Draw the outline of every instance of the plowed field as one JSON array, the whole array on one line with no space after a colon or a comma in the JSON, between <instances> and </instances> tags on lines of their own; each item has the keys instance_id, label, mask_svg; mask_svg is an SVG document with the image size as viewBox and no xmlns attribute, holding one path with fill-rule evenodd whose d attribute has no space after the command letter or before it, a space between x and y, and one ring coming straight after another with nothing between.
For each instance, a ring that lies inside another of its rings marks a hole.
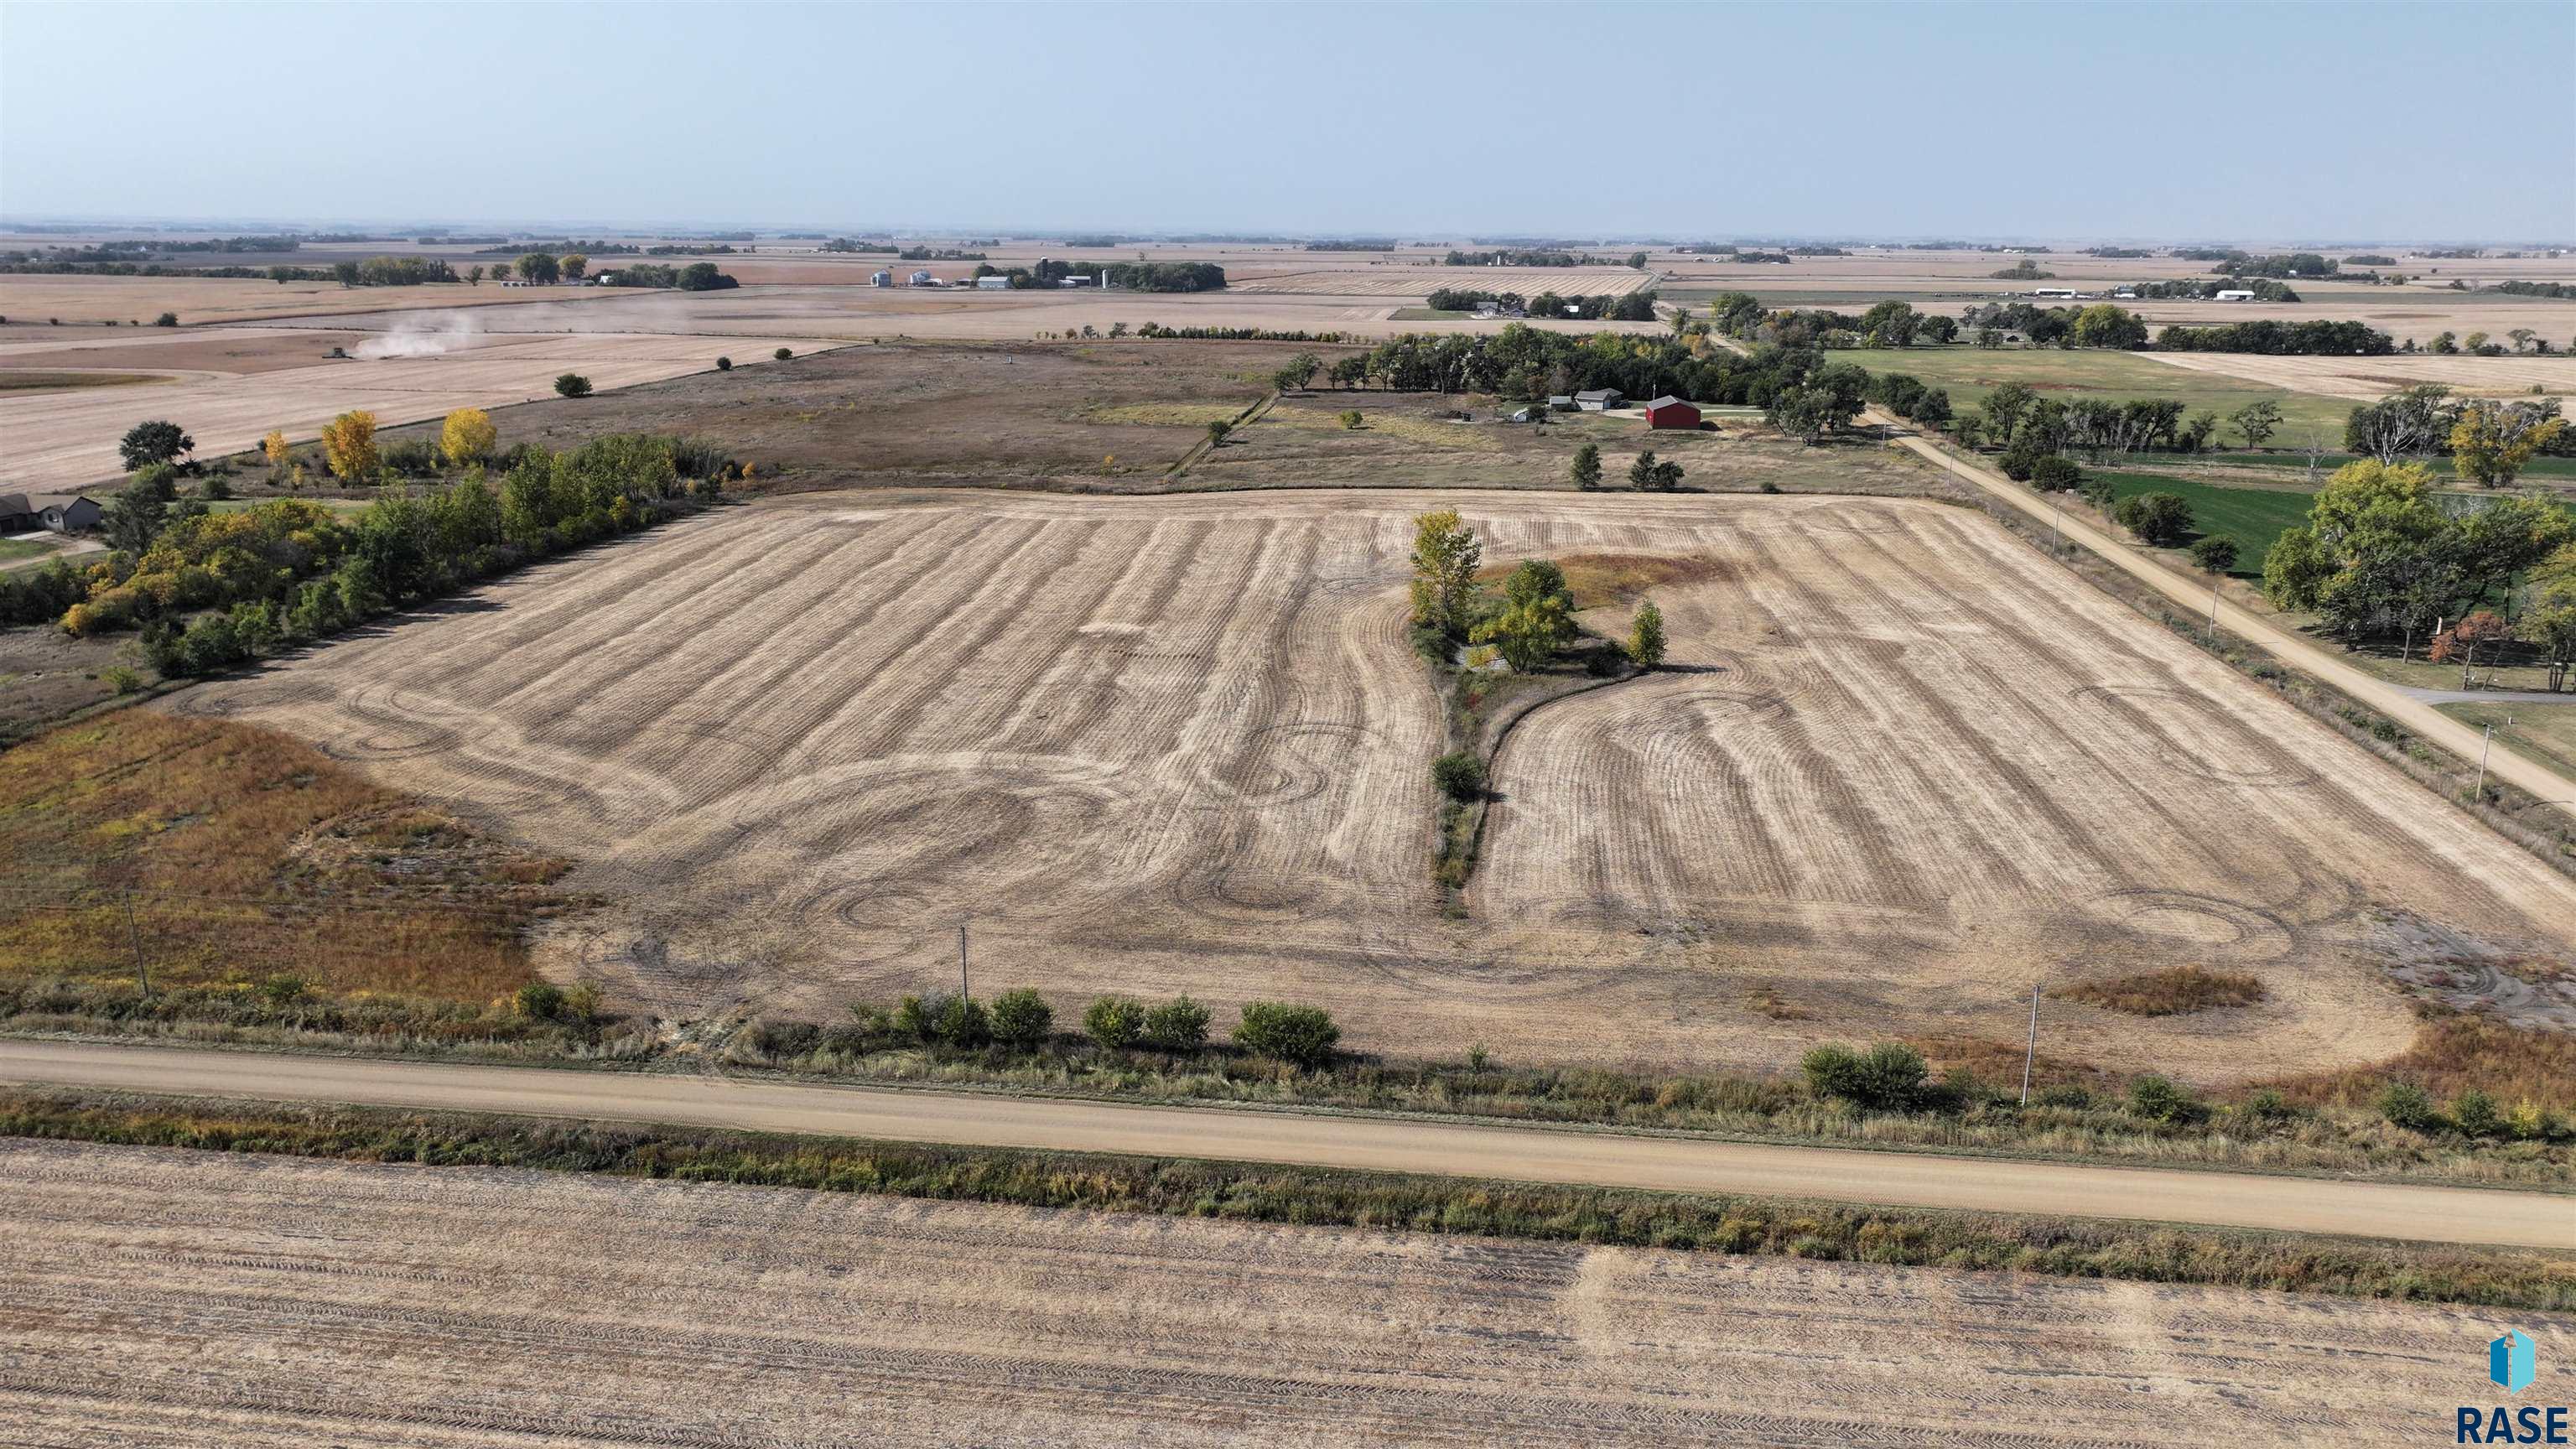
<instances>
[{"instance_id":1,"label":"plowed field","mask_svg":"<svg viewBox=\"0 0 2576 1449\"><path fill-rule=\"evenodd\" d=\"M1357 492L1102 499L843 493L746 507L523 574L445 611L171 703L290 728L386 780L586 864L567 883L623 903L556 947L556 970L599 978L630 1004L688 1017L739 1007L819 1016L956 980L956 923L972 921L980 989L1034 984L1071 1011L1095 991L1188 992L1219 1006L1282 995L1331 1005L1358 1047L1446 1055L1479 1040L1514 1058L1779 1066L1820 1038L1955 1031L2018 1042L2029 989L2185 962L2254 973L2271 993L2262 1005L2149 1021L2064 1003L2048 1008L2052 1052L2212 1080L2382 1059L2407 1044L2413 1022L2376 961L2378 912L2404 906L2463 939L2567 961L2576 888L2261 689L2119 608L1969 512L1899 500L1468 495L1492 557L1604 552L1696 555L1695 582L1658 591L1673 628L1673 672L1548 705L1508 739L1470 917L1444 920L1427 879L1440 708L1403 638L1408 517L1445 495Z\"/></svg>"},{"instance_id":2,"label":"plowed field","mask_svg":"<svg viewBox=\"0 0 2576 1449\"><path fill-rule=\"evenodd\" d=\"M1105 1215L515 1172L329 1164L176 1151L7 1142L0 1157L0 1417L14 1442L259 1449L323 1445L564 1446L1232 1444L2013 1446L2224 1442L2251 1446L2439 1442L2453 1403L2489 1403L2483 1344L2502 1327L2479 1309L1873 1266ZM2540 1346L2536 1402L2563 1401L2576 1326L2562 1316L2511 1316Z\"/></svg>"}]
</instances>

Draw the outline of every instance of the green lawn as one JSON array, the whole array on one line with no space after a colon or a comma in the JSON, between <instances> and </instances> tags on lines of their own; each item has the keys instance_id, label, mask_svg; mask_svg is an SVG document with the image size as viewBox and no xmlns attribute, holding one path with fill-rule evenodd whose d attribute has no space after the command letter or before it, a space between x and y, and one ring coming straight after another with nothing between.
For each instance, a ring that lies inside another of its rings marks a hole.
<instances>
[{"instance_id":1,"label":"green lawn","mask_svg":"<svg viewBox=\"0 0 2576 1449\"><path fill-rule=\"evenodd\" d=\"M2493 724L2495 742L2561 772L2576 778L2576 694L2566 704L2502 703L2454 703L2435 706L2442 713L2478 729ZM2522 682L2532 687L2545 686L2545 673L2534 671L2535 679Z\"/></svg>"},{"instance_id":2,"label":"green lawn","mask_svg":"<svg viewBox=\"0 0 2576 1449\"><path fill-rule=\"evenodd\" d=\"M2255 452L2229 451L2196 455L2145 453L2134 455L2130 461L2137 465L2210 466L2304 471L2309 464L2305 454L2275 451ZM2523 469L2524 478L2576 480L2576 457L2536 457ZM2321 453L2316 466L2321 477L2356 459L2355 455L2340 453ZM2452 476L2447 459L2431 458L2422 460L2438 479L2447 480Z\"/></svg>"},{"instance_id":3,"label":"green lawn","mask_svg":"<svg viewBox=\"0 0 2576 1449\"><path fill-rule=\"evenodd\" d=\"M1395 310L1392 320L1402 321L1457 320L1472 320L1475 315L1472 311L1423 307L1406 307Z\"/></svg>"},{"instance_id":4,"label":"green lawn","mask_svg":"<svg viewBox=\"0 0 2576 1449\"><path fill-rule=\"evenodd\" d=\"M2285 390L2227 376L2173 367L2136 354L2108 350L1984 349L1958 343L1950 346L1829 352L1828 361L1855 363L1873 373L1903 373L1948 391L1954 407L1965 409L2005 382L2018 381L2062 402L2092 396L2118 401L2149 397L2181 399L2188 415L2210 410L2220 415L2222 436L2233 442L2235 435L2224 420L2229 413L2251 402L2268 399L2280 404L2284 420L2271 442L2275 448L2303 445L2312 430L2329 445L2340 445L2352 401Z\"/></svg>"},{"instance_id":5,"label":"green lawn","mask_svg":"<svg viewBox=\"0 0 2576 1449\"><path fill-rule=\"evenodd\" d=\"M2236 539L2240 555L2231 575L2259 582L2264 556L2283 530L2306 522L2313 495L2301 490L2272 488L2230 488L2166 474L2087 469L2088 473L2111 480L2118 498L2158 491L2174 493L2190 504L2198 536L2223 535Z\"/></svg>"},{"instance_id":6,"label":"green lawn","mask_svg":"<svg viewBox=\"0 0 2576 1449\"><path fill-rule=\"evenodd\" d=\"M0 538L0 564L41 557L53 551L50 543L38 541L25 541Z\"/></svg>"}]
</instances>

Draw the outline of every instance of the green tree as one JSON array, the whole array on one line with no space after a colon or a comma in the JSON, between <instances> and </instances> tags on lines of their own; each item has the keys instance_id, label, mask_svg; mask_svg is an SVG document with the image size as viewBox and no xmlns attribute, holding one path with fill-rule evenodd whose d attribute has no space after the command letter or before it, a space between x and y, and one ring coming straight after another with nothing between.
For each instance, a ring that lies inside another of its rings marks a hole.
<instances>
[{"instance_id":1,"label":"green tree","mask_svg":"<svg viewBox=\"0 0 2576 1449\"><path fill-rule=\"evenodd\" d=\"M2543 404L2512 403L2472 400L2463 405L2449 436L2454 471L2462 478L2490 488L2509 485L2536 452L2549 445L2565 428L2565 421L2557 415L2555 398Z\"/></svg>"},{"instance_id":2,"label":"green tree","mask_svg":"<svg viewBox=\"0 0 2576 1449\"><path fill-rule=\"evenodd\" d=\"M2229 418L2243 437L2248 448L2259 449L2277 430L2282 418L2282 410L2278 402L2270 399L2260 399L2240 407L2230 414Z\"/></svg>"},{"instance_id":3,"label":"green tree","mask_svg":"<svg viewBox=\"0 0 2576 1449\"><path fill-rule=\"evenodd\" d=\"M1211 1015L1206 1007L1185 994L1149 1010L1144 1017L1142 1033L1143 1042L1157 1050L1177 1054L1196 1052L1204 1046Z\"/></svg>"},{"instance_id":4,"label":"green tree","mask_svg":"<svg viewBox=\"0 0 2576 1449\"><path fill-rule=\"evenodd\" d=\"M1459 750L1444 754L1434 761L1432 769L1434 783L1448 798L1463 803L1472 802L1484 793L1486 782L1485 766L1480 757L1470 750Z\"/></svg>"},{"instance_id":5,"label":"green tree","mask_svg":"<svg viewBox=\"0 0 2576 1449\"><path fill-rule=\"evenodd\" d=\"M1316 1007L1255 1000L1243 1005L1240 1022L1233 1034L1236 1042L1250 1051L1305 1068L1319 1067L1330 1061L1340 1033L1327 1012Z\"/></svg>"},{"instance_id":6,"label":"green tree","mask_svg":"<svg viewBox=\"0 0 2576 1449\"><path fill-rule=\"evenodd\" d=\"M1226 438L1233 431L1233 423L1223 420L1212 420L1205 426L1210 448L1222 447Z\"/></svg>"},{"instance_id":7,"label":"green tree","mask_svg":"<svg viewBox=\"0 0 2576 1449\"><path fill-rule=\"evenodd\" d=\"M560 396L570 399L576 399L588 396L592 391L592 384L584 375L568 372L559 376L554 383L554 389Z\"/></svg>"},{"instance_id":8,"label":"green tree","mask_svg":"<svg viewBox=\"0 0 2576 1449\"><path fill-rule=\"evenodd\" d=\"M792 349L783 346L775 349L773 353L773 360L782 362L792 360L794 353Z\"/></svg>"},{"instance_id":9,"label":"green tree","mask_svg":"<svg viewBox=\"0 0 2576 1449\"><path fill-rule=\"evenodd\" d=\"M1683 469L1679 463L1659 460L1653 450L1645 450L1633 461L1628 473L1630 486L1639 491L1672 491L1678 488L1683 478Z\"/></svg>"},{"instance_id":10,"label":"green tree","mask_svg":"<svg viewBox=\"0 0 2576 1449\"><path fill-rule=\"evenodd\" d=\"M2018 430L2023 417L2038 399L2036 392L2025 384L2015 381L2006 381L1992 390L1980 406L1989 423L1989 432L1998 440L2011 438Z\"/></svg>"},{"instance_id":11,"label":"green tree","mask_svg":"<svg viewBox=\"0 0 2576 1449\"><path fill-rule=\"evenodd\" d=\"M1599 489L1603 471L1599 449L1596 443L1586 442L1577 449L1570 468L1570 478L1579 489L1589 491Z\"/></svg>"},{"instance_id":12,"label":"green tree","mask_svg":"<svg viewBox=\"0 0 2576 1449\"><path fill-rule=\"evenodd\" d=\"M1339 412L1337 420L1345 431L1359 430L1364 420L1362 413L1354 408Z\"/></svg>"},{"instance_id":13,"label":"green tree","mask_svg":"<svg viewBox=\"0 0 2576 1449\"><path fill-rule=\"evenodd\" d=\"M175 462L193 451L193 440L176 424L162 419L137 423L125 433L119 443L119 453L125 469L130 472L152 465Z\"/></svg>"},{"instance_id":14,"label":"green tree","mask_svg":"<svg viewBox=\"0 0 2576 1449\"><path fill-rule=\"evenodd\" d=\"M1147 1013L1143 1004L1130 997L1104 995L1093 1000L1085 1011L1083 1022L1085 1033L1098 1045L1107 1049L1122 1049L1132 1046L1141 1038Z\"/></svg>"},{"instance_id":15,"label":"green tree","mask_svg":"<svg viewBox=\"0 0 2576 1449\"><path fill-rule=\"evenodd\" d=\"M1633 616L1631 633L1625 649L1629 658L1641 667L1651 669L1659 667L1664 658L1666 646L1663 618L1659 608L1650 599L1640 603Z\"/></svg>"},{"instance_id":16,"label":"green tree","mask_svg":"<svg viewBox=\"0 0 2576 1449\"><path fill-rule=\"evenodd\" d=\"M2205 1112L2204 1108L2188 1091L2161 1075L2147 1073L2130 1083L2128 1106L2131 1113L2145 1120L2162 1123L2177 1123L2195 1120Z\"/></svg>"},{"instance_id":17,"label":"green tree","mask_svg":"<svg viewBox=\"0 0 2576 1449\"><path fill-rule=\"evenodd\" d=\"M1550 561L1524 561L1505 579L1503 608L1473 627L1471 641L1494 644L1512 670L1526 674L1544 667L1574 635L1573 600L1561 570Z\"/></svg>"},{"instance_id":18,"label":"green tree","mask_svg":"<svg viewBox=\"0 0 2576 1449\"><path fill-rule=\"evenodd\" d=\"M1412 554L1412 617L1417 623L1433 627L1454 638L1464 637L1470 626L1478 588L1475 576L1481 564L1482 544L1455 509L1443 509L1415 516L1416 535Z\"/></svg>"},{"instance_id":19,"label":"green tree","mask_svg":"<svg viewBox=\"0 0 2576 1449\"><path fill-rule=\"evenodd\" d=\"M2189 503L2177 494L2164 491L2151 491L2120 499L2114 510L2114 519L2153 547L2176 546L2192 530L2193 516Z\"/></svg>"},{"instance_id":20,"label":"green tree","mask_svg":"<svg viewBox=\"0 0 2576 1449\"><path fill-rule=\"evenodd\" d=\"M1922 1094L1929 1069L1921 1054L1899 1043L1881 1043L1859 1052L1837 1045L1822 1046L1808 1052L1802 1060L1802 1069L1811 1087L1818 1095L1838 1098L1870 1110L1902 1111L1914 1106Z\"/></svg>"},{"instance_id":21,"label":"green tree","mask_svg":"<svg viewBox=\"0 0 2576 1449\"><path fill-rule=\"evenodd\" d=\"M516 261L515 268L522 280L535 284L552 284L559 280L561 271L559 260L553 254L539 253L529 253L521 256Z\"/></svg>"},{"instance_id":22,"label":"green tree","mask_svg":"<svg viewBox=\"0 0 2576 1449\"><path fill-rule=\"evenodd\" d=\"M991 1030L997 1040L1020 1049L1032 1048L1045 1040L1052 1026L1052 1010L1035 990L1020 988L1001 993L991 1004Z\"/></svg>"},{"instance_id":23,"label":"green tree","mask_svg":"<svg viewBox=\"0 0 2576 1449\"><path fill-rule=\"evenodd\" d=\"M2190 556L2196 566L2212 574L2224 574L2233 569L2239 557L2239 545L2234 538L2224 535L2208 535L2197 540L2191 545Z\"/></svg>"},{"instance_id":24,"label":"green tree","mask_svg":"<svg viewBox=\"0 0 2576 1449\"><path fill-rule=\"evenodd\" d=\"M135 477L111 496L101 513L100 528L111 548L138 556L149 549L166 524L170 504L177 496L171 467L164 462L138 470Z\"/></svg>"}]
</instances>

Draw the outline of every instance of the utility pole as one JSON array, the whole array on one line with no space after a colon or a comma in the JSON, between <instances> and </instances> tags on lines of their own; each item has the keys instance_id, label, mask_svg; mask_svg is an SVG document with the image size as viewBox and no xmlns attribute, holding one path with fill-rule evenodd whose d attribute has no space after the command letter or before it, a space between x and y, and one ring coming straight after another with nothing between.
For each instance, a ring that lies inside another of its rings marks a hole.
<instances>
[{"instance_id":1,"label":"utility pole","mask_svg":"<svg viewBox=\"0 0 2576 1449\"><path fill-rule=\"evenodd\" d=\"M2033 1064L2035 1060L2035 1049L2041 988L2039 983L2034 983L2032 996L2025 1064L2020 1096L2020 1104L2026 1107L2029 1095Z\"/></svg>"},{"instance_id":2,"label":"utility pole","mask_svg":"<svg viewBox=\"0 0 2576 1449\"><path fill-rule=\"evenodd\" d=\"M141 995L145 1000L149 1000L151 993L147 962L142 949L134 910L133 891L129 889L123 893L123 906L125 918L129 931L129 942L138 973Z\"/></svg>"},{"instance_id":3,"label":"utility pole","mask_svg":"<svg viewBox=\"0 0 2576 1449\"><path fill-rule=\"evenodd\" d=\"M971 1001L971 990L968 977L968 927L962 919L958 928L958 940L962 998Z\"/></svg>"},{"instance_id":4,"label":"utility pole","mask_svg":"<svg viewBox=\"0 0 2576 1449\"><path fill-rule=\"evenodd\" d=\"M2212 606L2210 618L2210 629L2214 639L2219 630L2220 586L2214 576L2212 588Z\"/></svg>"}]
</instances>

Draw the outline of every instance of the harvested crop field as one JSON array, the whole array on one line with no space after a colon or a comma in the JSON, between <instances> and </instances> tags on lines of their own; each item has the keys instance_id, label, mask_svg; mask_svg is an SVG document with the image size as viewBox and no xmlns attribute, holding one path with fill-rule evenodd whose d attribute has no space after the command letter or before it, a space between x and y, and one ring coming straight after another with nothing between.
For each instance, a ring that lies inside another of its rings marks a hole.
<instances>
[{"instance_id":1,"label":"harvested crop field","mask_svg":"<svg viewBox=\"0 0 2576 1449\"><path fill-rule=\"evenodd\" d=\"M2469 1308L1861 1265L1169 1219L474 1169L431 1169L13 1141L0 1148L0 1272L0 1414L34 1443L150 1446L495 1445L972 1444L1784 1444L1976 1446L2174 1442L2220 1422L2231 1444L2431 1441L2457 1402L2483 1402L2488 1315ZM2538 1403L2563 1398L2576 1321L2521 1312L2511 1322L2539 1343Z\"/></svg>"},{"instance_id":2,"label":"harvested crop field","mask_svg":"<svg viewBox=\"0 0 2576 1449\"><path fill-rule=\"evenodd\" d=\"M1562 296L1627 294L1654 280L1651 272L1626 268L1474 267L1340 267L1271 273L1231 283L1227 290L1257 294L1289 293L1422 299L1435 290L1449 288L1518 293L1527 297L1550 291Z\"/></svg>"},{"instance_id":3,"label":"harvested crop field","mask_svg":"<svg viewBox=\"0 0 2576 1449\"><path fill-rule=\"evenodd\" d=\"M713 368L717 356L730 350L754 357L767 355L775 339L703 339L605 334L506 336L435 334L359 341L348 358L240 375L200 375L174 384L143 389L93 389L61 394L0 395L0 432L9 442L0 482L30 489L71 488L100 481L119 473L118 439L136 422L168 418L187 429L201 454L212 456L251 448L270 429L283 429L292 440L313 437L333 415L353 409L370 410L386 425L439 416L459 406L495 407L549 395L557 375L578 371L604 390ZM369 359L370 343L391 352Z\"/></svg>"},{"instance_id":4,"label":"harvested crop field","mask_svg":"<svg viewBox=\"0 0 2576 1449\"><path fill-rule=\"evenodd\" d=\"M950 493L808 495L726 512L523 574L409 624L175 697L168 707L285 727L378 778L582 863L565 884L621 903L553 942L552 971L600 980L616 1000L669 1017L756 1010L817 1018L955 981L956 923L971 919L984 988L1037 985L1069 1012L1097 992L1311 1000L1333 1008L1354 1046L1416 1056L1485 1044L1514 1059L1779 1067L1820 1038L1927 1033L2018 1040L2029 989L2188 963L2256 976L2261 1005L2149 1021L2072 1005L2051 1011L2053 1053L2212 1081L2381 1060L2407 1045L2414 1023L2370 953L2375 910L2400 905L2495 949L2569 962L2576 884L2422 796L2416 786L2265 691L2084 587L1971 512L1899 500L1349 493L1085 499ZM1440 706L1406 643L1402 597L1411 514L1457 501L1500 556L1659 552L1696 558L1692 581L1656 590L1672 629L1674 671L1547 706L1509 737L1470 917L1446 920L1429 877Z\"/></svg>"},{"instance_id":5,"label":"harvested crop field","mask_svg":"<svg viewBox=\"0 0 2576 1449\"><path fill-rule=\"evenodd\" d=\"M2528 398L2536 387L2561 397L2576 392L2576 357L2405 356L2351 357L2150 352L2146 356L2175 367L2220 373L2291 390L2370 402L2415 384L2435 382L2449 385L2462 395Z\"/></svg>"}]
</instances>

